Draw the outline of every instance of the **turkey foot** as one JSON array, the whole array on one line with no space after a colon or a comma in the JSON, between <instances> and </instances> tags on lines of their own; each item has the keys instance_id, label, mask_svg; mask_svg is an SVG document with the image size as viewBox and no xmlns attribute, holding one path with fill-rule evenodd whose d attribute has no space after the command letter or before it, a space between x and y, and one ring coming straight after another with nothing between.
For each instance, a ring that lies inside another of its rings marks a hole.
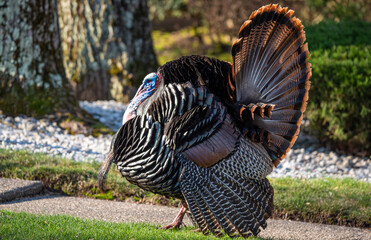
<instances>
[{"instance_id":1,"label":"turkey foot","mask_svg":"<svg viewBox=\"0 0 371 240\"><path fill-rule=\"evenodd\" d=\"M184 202L180 211L171 224L170 224L166 226L160 228L166 230L171 229L178 228L184 223L182 222L185 214L187 210L187 206Z\"/></svg>"},{"instance_id":2,"label":"turkey foot","mask_svg":"<svg viewBox=\"0 0 371 240\"><path fill-rule=\"evenodd\" d=\"M240 118L243 119L250 119L254 120L254 114L256 114L263 118L266 117L271 118L272 112L273 110L276 105L272 104L258 103L256 104L252 103L248 104L250 105L242 105L240 109Z\"/></svg>"}]
</instances>

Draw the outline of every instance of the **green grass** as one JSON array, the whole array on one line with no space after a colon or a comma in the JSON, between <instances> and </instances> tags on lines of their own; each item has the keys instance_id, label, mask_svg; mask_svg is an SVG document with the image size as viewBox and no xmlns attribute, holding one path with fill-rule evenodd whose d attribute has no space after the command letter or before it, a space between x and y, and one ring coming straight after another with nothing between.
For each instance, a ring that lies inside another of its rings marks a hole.
<instances>
[{"instance_id":1,"label":"green grass","mask_svg":"<svg viewBox=\"0 0 371 240\"><path fill-rule=\"evenodd\" d=\"M301 179L279 178L270 180L275 190L275 211L278 216L285 217L287 213L289 218L297 220L313 221L322 223L355 226L370 227L371 223L371 184L365 182L352 179L336 179L332 178L318 179Z\"/></svg>"},{"instance_id":2,"label":"green grass","mask_svg":"<svg viewBox=\"0 0 371 240\"><path fill-rule=\"evenodd\" d=\"M9 239L20 239L24 240L29 239L92 239L96 240L99 239L227 239L227 237L219 238L212 236L205 236L200 233L190 232L191 228L183 228L179 230L163 230L157 225L142 223L116 223L93 220L87 220L69 216L61 215L49 216L51 215L36 215L25 213L18 213L6 211L0 211L0 239L4 240ZM260 238L251 238L254 239L262 239Z\"/></svg>"},{"instance_id":3,"label":"green grass","mask_svg":"<svg viewBox=\"0 0 371 240\"><path fill-rule=\"evenodd\" d=\"M179 200L165 198L164 196L154 194L143 190L136 186L131 184L125 179L121 175L113 166L107 177L105 184L107 191L106 193L99 192L97 183L99 169L101 164L94 162L77 162L57 157L53 157L38 153L30 153L26 151L12 151L0 149L0 177L25 179L32 180L39 180L43 182L44 186L51 190L65 193L69 195L90 197L100 199L108 199L125 200L133 202L159 204L173 206L178 206L180 202Z\"/></svg>"},{"instance_id":4,"label":"green grass","mask_svg":"<svg viewBox=\"0 0 371 240\"><path fill-rule=\"evenodd\" d=\"M371 184L353 179L334 179L330 178L305 180L285 178L270 179L272 185L275 190L275 216L297 220L362 227L371 227ZM40 180L50 189L63 192L70 195L107 199L126 200L142 203L148 203L175 206L179 205L180 201L176 199L170 199L143 190L127 182L116 170L112 169L108 175L106 185L107 193L100 193L97 187L97 177L100 165L96 163L80 163L56 157L52 157L41 154L22 151L12 151L0 149L0 177Z\"/></svg>"}]
</instances>

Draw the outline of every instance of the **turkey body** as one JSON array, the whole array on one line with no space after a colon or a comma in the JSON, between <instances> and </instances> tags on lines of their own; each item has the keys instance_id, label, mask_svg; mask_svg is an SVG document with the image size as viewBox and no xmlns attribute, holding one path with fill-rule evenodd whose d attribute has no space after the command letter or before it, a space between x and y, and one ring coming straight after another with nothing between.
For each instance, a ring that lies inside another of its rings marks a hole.
<instances>
[{"instance_id":1,"label":"turkey body","mask_svg":"<svg viewBox=\"0 0 371 240\"><path fill-rule=\"evenodd\" d=\"M116 164L122 175L132 183L144 189L157 193L182 199L189 210L194 221L205 234L209 231L218 236L223 235L223 231L230 236L240 235L247 238L251 234L257 235L261 227L266 228L266 220L271 215L273 208L273 190L266 177L285 156L296 140L308 97L309 81L311 70L308 62L309 54L302 25L298 19L292 16L294 11L273 4L261 8L253 13L240 29L239 37L232 46L233 64L202 56L188 56L169 62L158 69L157 73L146 78L124 117L124 124L114 136L109 153L100 173L99 184L102 189L103 180L112 162Z\"/></svg>"}]
</instances>

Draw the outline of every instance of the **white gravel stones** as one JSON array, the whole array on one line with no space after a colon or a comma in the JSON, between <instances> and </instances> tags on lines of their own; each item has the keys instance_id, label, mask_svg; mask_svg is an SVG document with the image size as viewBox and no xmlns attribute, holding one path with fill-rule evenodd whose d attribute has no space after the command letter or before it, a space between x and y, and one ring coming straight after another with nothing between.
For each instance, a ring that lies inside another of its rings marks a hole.
<instances>
[{"instance_id":1,"label":"white gravel stones","mask_svg":"<svg viewBox=\"0 0 371 240\"><path fill-rule=\"evenodd\" d=\"M107 135L96 138L91 136L85 136L80 134L74 135L70 135L65 131L58 127L56 123L52 123L44 119L38 120L33 118L19 117L13 118L0 115L0 148L12 149L16 150L25 149L35 152L47 153L49 155L56 155L71 159L78 161L103 161L105 155L108 151L110 144L111 136Z\"/></svg>"},{"instance_id":2,"label":"white gravel stones","mask_svg":"<svg viewBox=\"0 0 371 240\"><path fill-rule=\"evenodd\" d=\"M65 131L58 127L56 123L43 119L39 120L20 116L13 118L0 115L0 148L15 149L26 149L35 152L42 152L51 155L57 155L78 161L87 161L91 160L101 162L108 151L112 137L108 135L98 137L86 136L80 134L76 135L70 135ZM301 133L293 148L285 158L269 177L279 177L288 176L298 178L313 178L330 176L335 177L349 177L364 180L371 183L371 159L358 157L349 155L342 155L321 146L316 139L303 133ZM93 102L81 101L80 106L97 118L104 124L115 131L121 126L123 113L126 107L126 105L112 101L99 101Z\"/></svg>"},{"instance_id":3,"label":"white gravel stones","mask_svg":"<svg viewBox=\"0 0 371 240\"><path fill-rule=\"evenodd\" d=\"M347 177L361 179L371 183L371 158L364 158L348 155L341 155L327 148L321 147L315 139L303 133L301 133L296 143L286 157L269 177L277 177L288 176L298 178L314 178L331 176L332 177Z\"/></svg>"},{"instance_id":4,"label":"white gravel stones","mask_svg":"<svg viewBox=\"0 0 371 240\"><path fill-rule=\"evenodd\" d=\"M81 108L82 108L91 114L97 119L103 123L114 131L116 131L121 127L123 114L125 110L127 105L112 100L110 101L94 101L96 102L80 101L79 104Z\"/></svg>"}]
</instances>

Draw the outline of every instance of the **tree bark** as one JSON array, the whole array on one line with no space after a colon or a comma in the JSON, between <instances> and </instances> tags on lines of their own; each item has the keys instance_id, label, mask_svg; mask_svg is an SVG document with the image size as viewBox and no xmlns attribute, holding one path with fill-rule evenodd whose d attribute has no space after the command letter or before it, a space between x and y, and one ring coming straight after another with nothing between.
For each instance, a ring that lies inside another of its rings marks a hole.
<instances>
[{"instance_id":1,"label":"tree bark","mask_svg":"<svg viewBox=\"0 0 371 240\"><path fill-rule=\"evenodd\" d=\"M145 0L103 0L99 1L91 0L59 0L59 20L61 28L62 43L66 73L71 82L77 98L83 100L114 99L122 101L129 101L129 96L124 97L131 85L138 85L146 74L156 70L157 64L152 43L150 23L148 17L148 8Z\"/></svg>"},{"instance_id":2,"label":"tree bark","mask_svg":"<svg viewBox=\"0 0 371 240\"><path fill-rule=\"evenodd\" d=\"M56 0L20 0L16 1L0 1L0 109L5 113L13 115L21 113L29 115L42 115L58 111L69 112L76 112L78 108L77 102L73 97L68 80L65 75L62 57L59 24L58 26L57 4Z\"/></svg>"}]
</instances>

